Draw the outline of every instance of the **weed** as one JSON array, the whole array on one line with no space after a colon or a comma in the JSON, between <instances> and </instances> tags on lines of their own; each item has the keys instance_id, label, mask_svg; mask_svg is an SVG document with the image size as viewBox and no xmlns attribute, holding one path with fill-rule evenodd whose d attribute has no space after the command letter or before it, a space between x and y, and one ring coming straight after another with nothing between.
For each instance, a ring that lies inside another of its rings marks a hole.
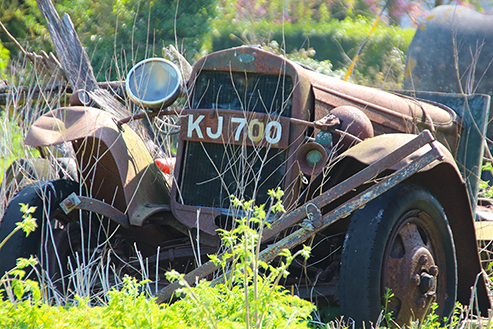
<instances>
[{"instance_id":1,"label":"weed","mask_svg":"<svg viewBox=\"0 0 493 329\"><path fill-rule=\"evenodd\" d=\"M30 293L33 299L38 302L41 300L41 293L37 282L30 280L23 280L25 273L24 269L30 267L34 267L39 263L32 255L29 259L21 258L17 259L16 266L11 270L4 274L0 279L0 286L5 286L7 293L12 301L14 295L19 301L23 298L25 294ZM26 235L26 237L37 228L36 219L32 217L32 213L35 211L36 207L31 207L27 204L21 204L20 204L22 215L22 222L18 222L10 234L6 236L0 244L0 250L4 245L17 231L22 230Z\"/></svg>"},{"instance_id":2,"label":"weed","mask_svg":"<svg viewBox=\"0 0 493 329\"><path fill-rule=\"evenodd\" d=\"M37 228L36 219L32 217L32 213L35 211L36 207L31 207L30 208L28 204L24 204L20 203L21 211L23 214L22 219L23 217L23 222L16 223L16 228L8 235L4 239L0 244L0 250L6 242L18 231L22 229L28 238L30 233L34 231Z\"/></svg>"},{"instance_id":3,"label":"weed","mask_svg":"<svg viewBox=\"0 0 493 329\"><path fill-rule=\"evenodd\" d=\"M23 279L25 273L23 268L37 266L36 258L19 259L16 267L3 276L1 280L7 294L16 296L8 301L0 301L0 326L22 328L69 326L73 328L119 328L123 327L146 328L177 328L181 327L202 328L307 328L310 323L310 315L314 308L312 304L288 293L279 283L280 278L288 274L287 269L292 260L299 255L308 258L310 250L306 247L293 255L286 249L281 256L285 259L278 268L259 260L260 238L263 227L269 224L264 220L270 211L284 211L281 201L282 190L269 191L272 201L266 214L263 206L253 206L253 201L247 202L232 198L233 204L241 209L245 216L237 220L237 226L230 231L221 231L224 247L229 251L226 257L232 257L233 261L229 263L223 258L212 255L211 259L221 264L226 275L221 283L216 284L203 280L193 287L187 284L182 275L175 271L167 273L169 279L179 280L183 287L179 292L185 297L170 305L158 306L145 288L147 281L138 282L135 278L124 276L121 290L113 288L106 295L108 302L103 306L89 307L89 298L75 297L72 304L64 306L53 306L43 301L40 287L37 282ZM34 209L28 205L20 205L25 217L14 231L23 230L27 235L37 226L32 215Z\"/></svg>"},{"instance_id":4,"label":"weed","mask_svg":"<svg viewBox=\"0 0 493 329\"><path fill-rule=\"evenodd\" d=\"M293 260L300 255L307 258L311 250L307 247L293 254L288 250L284 250L281 256L285 260L275 267L260 260L260 237L265 226L270 225L265 221L271 211L276 212L285 211L280 200L283 194L281 190L269 191L271 203L267 213L264 206L254 206L253 200L244 201L232 196L232 204L245 215L240 218L236 219L236 227L231 230L221 230L222 241L226 251L221 258L215 255L210 256L211 260L222 268L224 274L221 280L217 280L213 283L202 280L193 288L184 280L182 275L174 271L167 273L169 280L178 280L183 287L178 293L187 296L171 306L180 309L188 324L197 326L205 320L210 328L217 328L223 326L229 327L262 328L288 328L306 327L311 319L310 315L314 308L312 304L288 293L279 283L280 279L288 274L287 269Z\"/></svg>"},{"instance_id":5,"label":"weed","mask_svg":"<svg viewBox=\"0 0 493 329\"><path fill-rule=\"evenodd\" d=\"M383 318L383 323L384 323L389 327L390 327L392 322L393 322L392 314L393 312L388 310L390 299L395 296L394 295L389 288L386 288L384 296L383 295L384 305L382 306Z\"/></svg>"}]
</instances>

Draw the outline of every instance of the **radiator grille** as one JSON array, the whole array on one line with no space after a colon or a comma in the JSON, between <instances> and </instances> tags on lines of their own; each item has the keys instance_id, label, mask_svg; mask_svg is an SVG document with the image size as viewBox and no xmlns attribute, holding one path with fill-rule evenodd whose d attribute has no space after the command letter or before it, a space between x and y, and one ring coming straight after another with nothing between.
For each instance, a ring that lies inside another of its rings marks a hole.
<instances>
[{"instance_id":1,"label":"radiator grille","mask_svg":"<svg viewBox=\"0 0 493 329\"><path fill-rule=\"evenodd\" d=\"M254 73L238 72L208 71L202 71L196 81L192 98L192 104L193 108L210 109L227 109L256 112L275 114L285 116L291 116L293 83L291 77L282 75L271 75Z\"/></svg>"},{"instance_id":2,"label":"radiator grille","mask_svg":"<svg viewBox=\"0 0 493 329\"><path fill-rule=\"evenodd\" d=\"M286 171L285 158L285 149L269 149L266 157L267 148L255 148L251 146L212 144L214 143L187 142L184 150L185 154L183 167L180 183L180 192L177 196L177 201L188 205L219 208L228 208L230 204L229 198L231 194L248 201L255 197L257 204L265 203L268 199L267 191L281 185L282 179Z\"/></svg>"},{"instance_id":3,"label":"radiator grille","mask_svg":"<svg viewBox=\"0 0 493 329\"><path fill-rule=\"evenodd\" d=\"M182 170L179 179L179 192L177 196L177 201L186 205L219 208L229 208L231 195L248 200L255 198L257 204L265 203L268 199L267 191L281 185L286 169L285 161L286 151L282 149L269 149L250 146L214 144L188 141L184 144ZM256 73L209 71L203 70L196 79L191 100L192 108L203 109L225 109L275 114L283 116L290 116L292 108L292 97L293 81L289 76L260 74Z\"/></svg>"}]
</instances>

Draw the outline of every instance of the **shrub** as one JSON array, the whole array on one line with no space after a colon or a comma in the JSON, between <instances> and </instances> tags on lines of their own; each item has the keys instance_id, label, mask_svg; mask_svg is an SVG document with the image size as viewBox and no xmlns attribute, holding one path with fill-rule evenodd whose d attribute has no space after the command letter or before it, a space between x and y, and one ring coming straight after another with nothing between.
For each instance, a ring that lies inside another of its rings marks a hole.
<instances>
[{"instance_id":1,"label":"shrub","mask_svg":"<svg viewBox=\"0 0 493 329\"><path fill-rule=\"evenodd\" d=\"M306 49L313 48L314 52L312 59L320 62L329 60L334 71L341 70L345 71L354 56L367 37L373 25L373 21L360 16L356 18L347 18L341 21L333 19L326 22L314 22L309 24L293 23L277 24L267 21L245 21L232 23L224 20L215 20L212 32L212 51L215 51L244 44L258 44L269 45L274 39L286 53L295 52L302 48ZM357 63L354 81L359 83L381 87L382 73L386 79L391 78L388 73L388 67L397 68L392 61L397 58L400 62L398 67L400 71L392 75L402 75L406 52L414 34L414 29L390 26L380 22L364 47ZM401 81L402 77L396 77ZM388 87L396 87L392 85Z\"/></svg>"}]
</instances>

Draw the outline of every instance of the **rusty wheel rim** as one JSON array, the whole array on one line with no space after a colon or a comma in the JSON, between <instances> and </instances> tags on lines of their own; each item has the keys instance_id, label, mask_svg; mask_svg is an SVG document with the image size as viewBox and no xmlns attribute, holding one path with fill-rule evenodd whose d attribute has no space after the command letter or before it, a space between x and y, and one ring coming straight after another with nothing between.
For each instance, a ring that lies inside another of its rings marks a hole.
<instances>
[{"instance_id":1,"label":"rusty wheel rim","mask_svg":"<svg viewBox=\"0 0 493 329\"><path fill-rule=\"evenodd\" d=\"M382 272L382 297L388 287L394 296L388 301L387 311L392 312L392 316L398 324L409 323L410 320L423 319L427 313L432 302L437 301L439 305L443 305L446 289L446 281L439 274L439 268L445 269L445 251L440 237L440 233L433 220L428 214L419 210L414 210L407 213L398 220L392 231L385 249Z\"/></svg>"}]
</instances>

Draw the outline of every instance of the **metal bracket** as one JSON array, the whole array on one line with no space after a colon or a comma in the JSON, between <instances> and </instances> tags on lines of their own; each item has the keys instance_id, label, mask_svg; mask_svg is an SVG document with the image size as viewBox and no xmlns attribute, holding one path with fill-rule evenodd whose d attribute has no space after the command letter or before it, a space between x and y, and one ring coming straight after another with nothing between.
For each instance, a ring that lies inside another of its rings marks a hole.
<instances>
[{"instance_id":1,"label":"metal bracket","mask_svg":"<svg viewBox=\"0 0 493 329\"><path fill-rule=\"evenodd\" d=\"M120 225L124 227L128 227L130 226L127 215L123 213L116 208L99 200L92 198L81 196L79 196L74 193L72 193L65 199L59 204L65 214L69 214L72 210L76 209L85 210L104 216L110 219Z\"/></svg>"},{"instance_id":2,"label":"metal bracket","mask_svg":"<svg viewBox=\"0 0 493 329\"><path fill-rule=\"evenodd\" d=\"M299 224L301 228L305 229L307 231L313 231L315 229L313 224L311 220L307 219L304 220L304 221Z\"/></svg>"},{"instance_id":3,"label":"metal bracket","mask_svg":"<svg viewBox=\"0 0 493 329\"><path fill-rule=\"evenodd\" d=\"M62 209L65 213L65 214L69 214L73 209L77 208L77 207L81 202L81 201L77 195L73 192L65 199L59 204Z\"/></svg>"},{"instance_id":4,"label":"metal bracket","mask_svg":"<svg viewBox=\"0 0 493 329\"><path fill-rule=\"evenodd\" d=\"M306 214L308 219L315 228L321 227L322 223L322 215L320 210L316 205L312 203L308 203L305 207Z\"/></svg>"}]
</instances>

